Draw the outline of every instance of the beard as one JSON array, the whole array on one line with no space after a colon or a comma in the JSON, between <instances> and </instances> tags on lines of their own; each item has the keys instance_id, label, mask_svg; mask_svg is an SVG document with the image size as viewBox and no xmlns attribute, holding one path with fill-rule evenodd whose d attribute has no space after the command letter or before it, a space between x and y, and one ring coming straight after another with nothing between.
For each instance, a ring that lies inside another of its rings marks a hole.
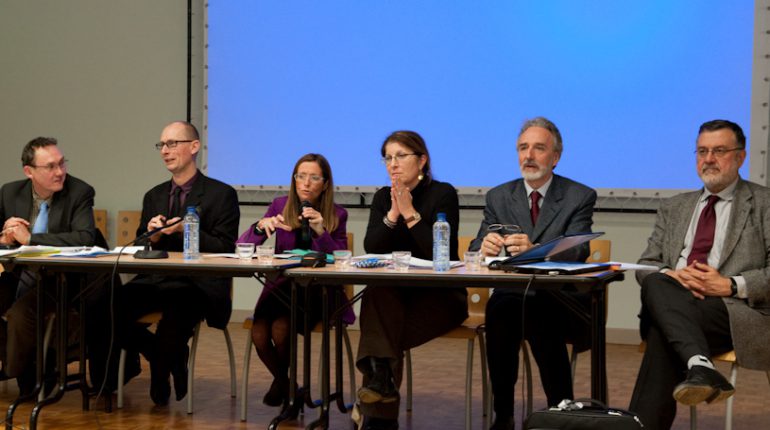
<instances>
[{"instance_id":1,"label":"beard","mask_svg":"<svg viewBox=\"0 0 770 430\"><path fill-rule=\"evenodd\" d=\"M734 178L726 172L722 171L717 167L711 166L705 166L699 171L699 176L707 189L712 192L715 190L720 191L733 182Z\"/></svg>"},{"instance_id":2,"label":"beard","mask_svg":"<svg viewBox=\"0 0 770 430\"><path fill-rule=\"evenodd\" d=\"M542 166L533 161L526 161L520 165L521 174L524 179L528 181L536 181L541 179L550 173L551 169L547 168L547 166ZM534 167L538 169L536 171L526 170L527 167Z\"/></svg>"}]
</instances>

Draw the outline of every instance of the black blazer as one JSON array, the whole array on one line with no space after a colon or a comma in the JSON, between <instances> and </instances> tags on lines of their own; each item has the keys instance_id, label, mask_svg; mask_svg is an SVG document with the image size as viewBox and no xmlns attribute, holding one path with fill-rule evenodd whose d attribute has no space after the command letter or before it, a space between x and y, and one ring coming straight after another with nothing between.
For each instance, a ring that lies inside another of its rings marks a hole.
<instances>
[{"instance_id":1,"label":"black blazer","mask_svg":"<svg viewBox=\"0 0 770 430\"><path fill-rule=\"evenodd\" d=\"M240 215L237 194L231 186L206 176L199 172L198 176L185 202L185 206L197 206L200 219L200 251L208 253L230 253L234 251L234 246L237 236ZM230 294L231 278L172 277L153 275L136 277L132 282L138 282L165 285L193 284L202 290L209 299L205 317L209 326L223 329L229 321L232 308L232 302ZM149 190L144 197L141 220L137 232L137 236L147 232L146 227L150 219L158 214L167 215L169 211L169 195L171 188L171 181L167 181ZM152 248L170 251L182 251L183 239L181 234L164 235Z\"/></svg>"},{"instance_id":2,"label":"black blazer","mask_svg":"<svg viewBox=\"0 0 770 430\"><path fill-rule=\"evenodd\" d=\"M93 246L95 242L96 232L93 214L94 190L89 184L71 175L67 175L62 190L53 194L50 207L47 233L33 234L30 239L30 245L71 246ZM4 184L0 190L0 222L4 221L11 217L18 217L29 221L32 210L33 201L31 180L27 179Z\"/></svg>"}]
</instances>

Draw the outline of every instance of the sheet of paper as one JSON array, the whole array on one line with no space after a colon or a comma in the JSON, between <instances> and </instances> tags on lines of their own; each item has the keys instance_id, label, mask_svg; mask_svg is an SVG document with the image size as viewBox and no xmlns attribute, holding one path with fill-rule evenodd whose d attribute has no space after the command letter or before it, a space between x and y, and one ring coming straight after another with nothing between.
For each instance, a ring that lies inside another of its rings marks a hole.
<instances>
[{"instance_id":1,"label":"sheet of paper","mask_svg":"<svg viewBox=\"0 0 770 430\"><path fill-rule=\"evenodd\" d=\"M53 254L50 256L57 257L95 257L103 255L110 255L109 251L103 248L96 246L92 247L63 247L59 249L59 252Z\"/></svg>"},{"instance_id":2,"label":"sheet of paper","mask_svg":"<svg viewBox=\"0 0 770 430\"><path fill-rule=\"evenodd\" d=\"M110 254L117 255L122 250L123 250L122 255L132 255L136 252L144 249L144 246L128 246L123 249L124 248L120 246L113 248L110 252Z\"/></svg>"}]
</instances>

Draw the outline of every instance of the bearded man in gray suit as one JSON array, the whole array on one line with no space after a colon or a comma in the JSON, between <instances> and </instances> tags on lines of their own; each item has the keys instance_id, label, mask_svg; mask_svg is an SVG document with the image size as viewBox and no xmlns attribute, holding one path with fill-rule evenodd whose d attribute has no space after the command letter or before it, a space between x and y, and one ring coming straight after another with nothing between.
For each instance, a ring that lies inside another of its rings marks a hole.
<instances>
[{"instance_id":1,"label":"bearded man in gray suit","mask_svg":"<svg viewBox=\"0 0 770 430\"><path fill-rule=\"evenodd\" d=\"M562 137L557 127L548 119L539 117L524 122L517 140L517 150L522 178L497 186L487 193L483 220L476 238L470 245L470 250L479 250L486 256L497 256L504 248L507 254L516 254L531 248L534 243L544 242L566 234L590 232L596 193L593 189L553 173L562 153ZM572 313L549 291L532 292L525 297L521 292L508 289L496 289L486 306L487 355L494 399L495 419L491 430L506 430L514 428L513 415L514 387L517 379L519 350L523 334L529 341L541 374L541 379L550 406L554 406L566 398L573 398L570 364L565 341L581 339L582 349L586 349L590 335L588 325L572 317ZM562 261L585 261L589 253L588 243L563 252L555 257ZM587 307L591 300L586 294L574 294ZM524 328L522 326L522 304L526 304ZM509 225L519 226L520 232L511 231Z\"/></svg>"},{"instance_id":2,"label":"bearded man in gray suit","mask_svg":"<svg viewBox=\"0 0 770 430\"><path fill-rule=\"evenodd\" d=\"M734 387L715 369L708 357L735 349L738 362L743 367L766 370L770 367L770 331L766 330L770 323L770 247L770 189L741 179L738 172L745 159L745 136L739 125L725 120L713 120L701 125L696 143L697 172L704 184L704 189L675 196L661 203L652 235L639 263L658 266L658 271L636 273L642 289L641 333L647 344L629 408L638 413L646 429L669 429L674 421L677 402L689 405L726 399L734 393Z\"/></svg>"}]
</instances>

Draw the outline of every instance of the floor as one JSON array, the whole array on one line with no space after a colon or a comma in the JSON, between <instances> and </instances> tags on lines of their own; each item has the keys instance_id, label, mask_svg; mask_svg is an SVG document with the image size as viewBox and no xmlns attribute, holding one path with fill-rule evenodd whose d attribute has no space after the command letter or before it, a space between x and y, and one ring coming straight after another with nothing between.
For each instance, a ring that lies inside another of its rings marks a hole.
<instances>
[{"instance_id":1,"label":"floor","mask_svg":"<svg viewBox=\"0 0 770 430\"><path fill-rule=\"evenodd\" d=\"M126 406L112 413L104 413L103 404L92 401L91 411L82 412L79 393L67 393L61 403L43 409L38 428L43 429L77 428L82 429L207 429L214 430L237 429L264 429L278 410L261 405L261 398L270 383L267 373L254 354L251 361L248 418L247 422L239 421L239 399L229 397L228 367L223 337L218 330L206 328L202 330L196 371L194 415L186 414L186 401L174 402L166 407L155 407L149 397L149 372L147 368L126 387ZM464 428L464 384L466 344L463 340L437 339L413 351L414 375L414 408L410 414L402 410L400 419L401 429L432 429L459 430ZM765 373L740 369L738 376L734 424L734 429L757 429L770 428L770 415L765 407L770 388ZM636 346L608 345L608 368L611 406L623 408L627 406L641 357ZM724 425L724 403L699 407L699 429L722 429ZM485 429L488 425L482 415L480 374L476 352L474 382L473 429ZM576 397L589 397L589 356L583 353L579 359L576 380ZM234 322L230 327L234 345L239 384L247 332ZM335 410L331 411L331 429L351 429L349 417ZM17 411L14 428L26 429L31 407L25 404ZM311 409L305 418L283 424L281 429L301 429L317 416ZM7 406L15 397L15 383L11 380L4 391L0 384L0 401ZM681 407L674 429L689 429L689 411ZM535 408L545 407L545 399L535 374ZM356 346L358 332L351 331L352 342ZM314 339L314 355L318 350L318 335ZM517 417L520 417L521 403L517 401ZM727 367L720 364L720 370L727 374ZM521 398L521 385L517 389L517 397Z\"/></svg>"}]
</instances>

